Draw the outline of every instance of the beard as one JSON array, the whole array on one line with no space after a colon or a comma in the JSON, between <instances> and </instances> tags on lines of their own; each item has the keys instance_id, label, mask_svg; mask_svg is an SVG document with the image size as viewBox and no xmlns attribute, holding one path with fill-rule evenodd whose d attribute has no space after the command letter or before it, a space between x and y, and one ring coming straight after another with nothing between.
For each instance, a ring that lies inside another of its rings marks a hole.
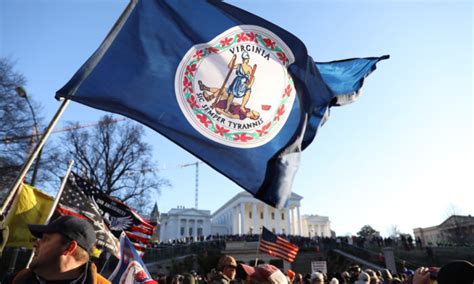
<instances>
[{"instance_id":1,"label":"beard","mask_svg":"<svg viewBox=\"0 0 474 284\"><path fill-rule=\"evenodd\" d=\"M45 271L49 271L54 267L58 267L59 265L59 257L61 256L56 255L52 252L46 252L42 254L38 254L36 251L29 265L30 270L34 271L38 275L42 276L43 272Z\"/></svg>"}]
</instances>

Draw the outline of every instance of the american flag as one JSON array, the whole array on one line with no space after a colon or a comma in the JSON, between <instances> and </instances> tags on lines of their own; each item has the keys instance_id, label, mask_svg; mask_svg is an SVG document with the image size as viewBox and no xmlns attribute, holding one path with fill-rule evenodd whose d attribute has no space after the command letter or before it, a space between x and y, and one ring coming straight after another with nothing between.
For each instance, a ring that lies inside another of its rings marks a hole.
<instances>
[{"instance_id":1,"label":"american flag","mask_svg":"<svg viewBox=\"0 0 474 284\"><path fill-rule=\"evenodd\" d=\"M150 221L146 220L131 208L122 202L106 194L75 173L71 173L68 181L76 191L84 193L98 208L109 229L110 229L118 239L123 231L131 240L138 251L143 254L152 236L153 232L156 228Z\"/></svg>"},{"instance_id":2,"label":"american flag","mask_svg":"<svg viewBox=\"0 0 474 284\"><path fill-rule=\"evenodd\" d=\"M260 238L259 247L259 251L279 258L285 260L289 262L293 262L300 248L290 243L290 242L274 234L270 231L264 227L263 228L262 233Z\"/></svg>"}]
</instances>

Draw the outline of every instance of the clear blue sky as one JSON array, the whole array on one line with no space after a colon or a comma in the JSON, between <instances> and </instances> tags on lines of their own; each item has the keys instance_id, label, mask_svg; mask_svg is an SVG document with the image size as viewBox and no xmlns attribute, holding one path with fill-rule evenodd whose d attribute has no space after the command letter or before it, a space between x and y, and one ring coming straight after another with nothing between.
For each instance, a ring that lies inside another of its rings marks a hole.
<instances>
[{"instance_id":1,"label":"clear blue sky","mask_svg":"<svg viewBox=\"0 0 474 284\"><path fill-rule=\"evenodd\" d=\"M364 224L369 224L386 236L391 225L397 225L402 232L411 233L414 227L439 225L453 207L458 214L473 214L474 187L473 114L473 5L471 1L322 1L269 1L229 1L234 4L278 24L302 39L315 60L323 61L390 54L392 59L380 63L378 69L367 79L360 99L351 105L332 109L331 118L321 130L312 145L304 152L293 190L303 196L302 212L329 216L334 230L339 234L356 233ZM0 5L0 56L16 60L16 70L27 77L26 91L43 105L45 119L51 119L59 104L54 98L55 91L62 87L99 45L128 2L124 0L1 0ZM156 160L168 169L160 173L174 185L156 198L161 210L166 211L178 205L193 207L195 176L193 167L177 169L176 165L193 162L197 159L151 130L147 134L147 141L153 145ZM201 165L199 174L200 208L214 211L241 189L207 166ZM59 124L69 121L92 122L105 113L72 102Z\"/></svg>"}]
</instances>

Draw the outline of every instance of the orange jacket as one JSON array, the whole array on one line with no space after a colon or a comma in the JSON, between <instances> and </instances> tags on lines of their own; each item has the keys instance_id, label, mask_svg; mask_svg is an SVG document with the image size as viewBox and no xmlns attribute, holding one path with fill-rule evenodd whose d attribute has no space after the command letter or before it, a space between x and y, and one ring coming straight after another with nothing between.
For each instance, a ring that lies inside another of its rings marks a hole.
<instances>
[{"instance_id":1,"label":"orange jacket","mask_svg":"<svg viewBox=\"0 0 474 284\"><path fill-rule=\"evenodd\" d=\"M42 284L38 280L35 273L29 269L26 268L17 273L11 284ZM85 284L111 284L111 282L97 272L97 269L94 263L89 263L86 277Z\"/></svg>"}]
</instances>

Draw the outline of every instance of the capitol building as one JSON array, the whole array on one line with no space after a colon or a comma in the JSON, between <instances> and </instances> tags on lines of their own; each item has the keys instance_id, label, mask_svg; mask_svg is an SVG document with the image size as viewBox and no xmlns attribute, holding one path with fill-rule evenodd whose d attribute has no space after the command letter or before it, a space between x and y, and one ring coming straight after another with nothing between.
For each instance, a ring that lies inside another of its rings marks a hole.
<instances>
[{"instance_id":1,"label":"capitol building","mask_svg":"<svg viewBox=\"0 0 474 284\"><path fill-rule=\"evenodd\" d=\"M263 225L273 232L277 234L295 235L309 237L331 237L330 222L328 217L316 215L300 215L300 201L304 198L296 193L292 193L285 208L278 210L256 199L249 192L240 192L211 214L210 210L204 210L180 207L171 209L168 213L161 214L159 218L160 224L159 239L164 242L168 241L177 240L189 237L195 238L211 235L232 235L259 234Z\"/></svg>"}]
</instances>

